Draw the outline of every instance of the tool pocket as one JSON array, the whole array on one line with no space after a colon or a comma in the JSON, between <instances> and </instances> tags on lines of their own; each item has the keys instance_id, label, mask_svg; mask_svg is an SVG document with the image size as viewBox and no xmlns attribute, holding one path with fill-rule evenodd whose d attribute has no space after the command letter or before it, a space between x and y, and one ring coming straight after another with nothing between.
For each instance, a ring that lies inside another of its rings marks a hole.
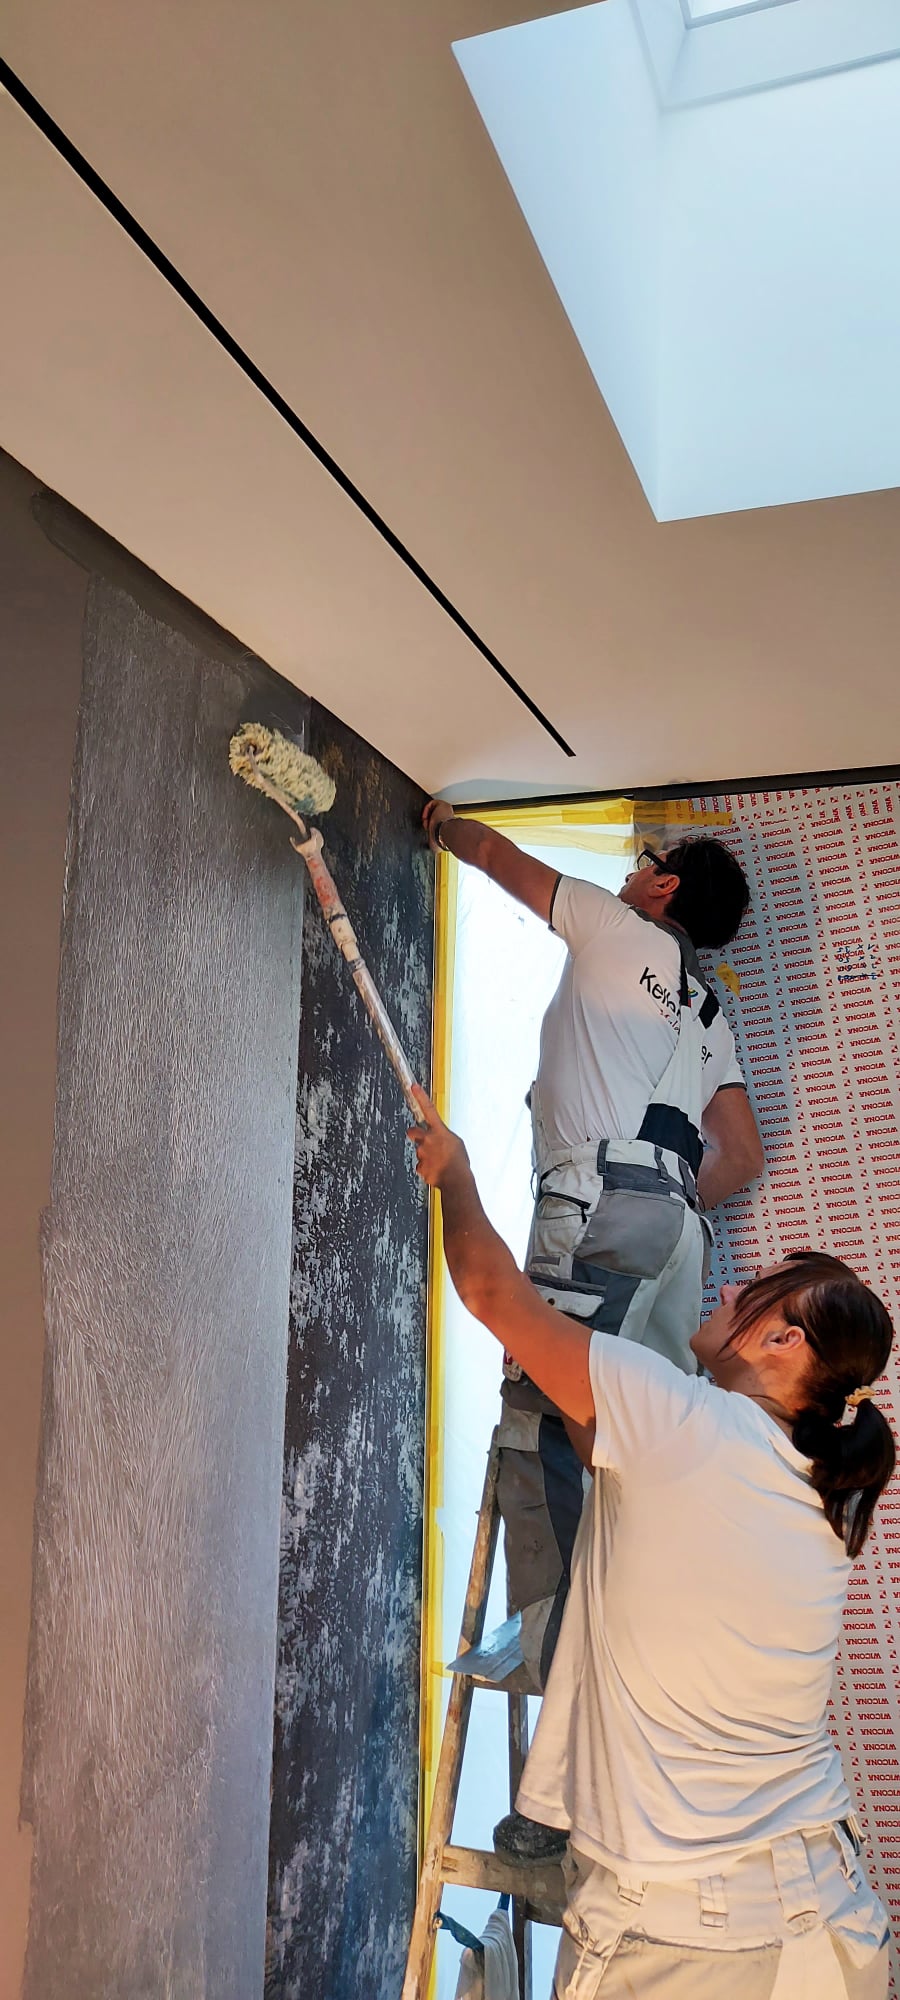
<instances>
[{"instance_id":1,"label":"tool pocket","mask_svg":"<svg viewBox=\"0 0 900 2000\"><path fill-rule=\"evenodd\" d=\"M552 2000L595 2000L605 1972L621 1941L624 1930L623 1916L615 1895L615 1879L600 1867L569 1849L563 1859L562 1869L567 1898L555 1971ZM584 1902L589 1906L590 1917L587 1921L581 1907Z\"/></svg>"},{"instance_id":2,"label":"tool pocket","mask_svg":"<svg viewBox=\"0 0 900 2000\"><path fill-rule=\"evenodd\" d=\"M885 1909L871 1887L859 1859L859 1852L851 1832L841 1824L832 1827L832 1836L839 1852L843 1879L842 1890L836 1906L826 1910L826 1926L838 1953L857 1973L872 1966L886 1946L889 1934Z\"/></svg>"},{"instance_id":3,"label":"tool pocket","mask_svg":"<svg viewBox=\"0 0 900 2000\"><path fill-rule=\"evenodd\" d=\"M590 1290L581 1291L570 1284L555 1283L540 1271L529 1268L528 1274L539 1296L565 1316L593 1328L598 1314L602 1307L606 1287L601 1283L594 1284Z\"/></svg>"},{"instance_id":4,"label":"tool pocket","mask_svg":"<svg viewBox=\"0 0 900 2000\"><path fill-rule=\"evenodd\" d=\"M563 1192L551 1186L542 1188L538 1196L527 1257L528 1275L537 1280L567 1279L570 1275L572 1254L590 1210L590 1199Z\"/></svg>"},{"instance_id":5,"label":"tool pocket","mask_svg":"<svg viewBox=\"0 0 900 2000\"><path fill-rule=\"evenodd\" d=\"M658 1278L675 1251L682 1233L686 1211L683 1202L665 1195L654 1195L628 1190L611 1190L602 1194L586 1221L574 1246L572 1277L577 1282L586 1282L589 1269L605 1270L648 1279Z\"/></svg>"}]
</instances>

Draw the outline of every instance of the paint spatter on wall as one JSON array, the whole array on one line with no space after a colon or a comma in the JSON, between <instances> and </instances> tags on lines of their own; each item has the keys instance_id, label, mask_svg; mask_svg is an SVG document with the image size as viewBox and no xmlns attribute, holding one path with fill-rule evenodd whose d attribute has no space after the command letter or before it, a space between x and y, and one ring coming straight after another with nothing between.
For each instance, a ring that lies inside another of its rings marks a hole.
<instances>
[{"instance_id":1,"label":"paint spatter on wall","mask_svg":"<svg viewBox=\"0 0 900 2000\"><path fill-rule=\"evenodd\" d=\"M415 1896L427 1208L404 1137L407 1118L401 1092L312 898L307 896L304 926L289 1370L286 1421L266 1992L273 2000L392 2000L399 1988ZM329 860L365 953L417 1074L427 1082L432 1002L432 866L418 827L422 796L398 771L314 704L308 747L337 781L337 799L323 826Z\"/></svg>"},{"instance_id":2,"label":"paint spatter on wall","mask_svg":"<svg viewBox=\"0 0 900 2000\"><path fill-rule=\"evenodd\" d=\"M739 975L735 969L724 960L715 969L716 975L729 989L735 996L739 998L741 988Z\"/></svg>"}]
</instances>

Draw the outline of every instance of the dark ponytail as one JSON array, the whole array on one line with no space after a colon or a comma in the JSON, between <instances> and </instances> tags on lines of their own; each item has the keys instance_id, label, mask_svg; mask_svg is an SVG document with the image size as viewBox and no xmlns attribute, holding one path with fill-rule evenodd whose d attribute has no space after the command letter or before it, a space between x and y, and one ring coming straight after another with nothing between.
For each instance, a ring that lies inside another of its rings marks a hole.
<instances>
[{"instance_id":1,"label":"dark ponytail","mask_svg":"<svg viewBox=\"0 0 900 2000\"><path fill-rule=\"evenodd\" d=\"M891 1428L871 1397L860 1401L850 1422L843 1421L849 1395L872 1382L885 1370L894 1332L885 1306L843 1262L821 1253L798 1253L777 1269L745 1287L735 1307L733 1339L737 1339L764 1315L778 1306L787 1323L803 1328L811 1354L811 1364L804 1387L804 1406L796 1415L791 1438L797 1450L812 1461L810 1477L831 1526L854 1560L866 1540L876 1503L894 1470L896 1451Z\"/></svg>"},{"instance_id":2,"label":"dark ponytail","mask_svg":"<svg viewBox=\"0 0 900 2000\"><path fill-rule=\"evenodd\" d=\"M812 1460L811 1482L821 1497L825 1514L835 1533L844 1540L848 1555L855 1560L866 1539L878 1498L894 1471L896 1446L889 1425L873 1400L860 1403L850 1423L835 1423L811 1410L804 1410L795 1422L792 1437L796 1448Z\"/></svg>"}]
</instances>

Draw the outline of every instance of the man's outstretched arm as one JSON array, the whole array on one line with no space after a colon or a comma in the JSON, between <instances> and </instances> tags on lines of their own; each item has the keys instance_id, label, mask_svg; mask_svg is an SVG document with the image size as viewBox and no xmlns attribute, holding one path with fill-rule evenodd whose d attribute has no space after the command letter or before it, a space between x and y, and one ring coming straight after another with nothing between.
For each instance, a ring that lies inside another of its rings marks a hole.
<instances>
[{"instance_id":1,"label":"man's outstretched arm","mask_svg":"<svg viewBox=\"0 0 900 2000\"><path fill-rule=\"evenodd\" d=\"M730 1195L745 1187L764 1172L765 1162L761 1140L747 1092L744 1088L729 1085L718 1089L704 1110L701 1126L704 1152L698 1176L698 1189L706 1209L711 1209Z\"/></svg>"},{"instance_id":2,"label":"man's outstretched arm","mask_svg":"<svg viewBox=\"0 0 900 2000\"><path fill-rule=\"evenodd\" d=\"M526 853L502 834L478 821L456 818L450 805L439 799L432 799L425 808L422 820L433 850L441 845L463 862L478 868L545 922L549 923L553 893L559 877L558 872Z\"/></svg>"},{"instance_id":3,"label":"man's outstretched arm","mask_svg":"<svg viewBox=\"0 0 900 2000\"><path fill-rule=\"evenodd\" d=\"M453 1282L464 1306L479 1319L576 1427L592 1427L596 1419L589 1369L590 1332L546 1304L519 1270L508 1249L484 1214L463 1143L443 1125L425 1091L415 1088L425 1122L407 1133L417 1152L417 1171L441 1196L444 1249Z\"/></svg>"}]
</instances>

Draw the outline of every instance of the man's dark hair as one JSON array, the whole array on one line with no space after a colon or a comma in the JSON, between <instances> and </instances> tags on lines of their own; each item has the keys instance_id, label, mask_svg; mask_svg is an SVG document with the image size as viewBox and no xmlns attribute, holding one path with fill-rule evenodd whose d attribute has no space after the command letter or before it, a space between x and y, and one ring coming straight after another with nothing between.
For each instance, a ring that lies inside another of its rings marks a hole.
<instances>
[{"instance_id":1,"label":"man's dark hair","mask_svg":"<svg viewBox=\"0 0 900 2000\"><path fill-rule=\"evenodd\" d=\"M693 840L684 840L668 850L665 858L668 870L679 875L679 885L666 908L666 917L682 926L696 948L721 948L733 940L750 901L750 892L745 875L735 856L717 839L701 837Z\"/></svg>"}]
</instances>

